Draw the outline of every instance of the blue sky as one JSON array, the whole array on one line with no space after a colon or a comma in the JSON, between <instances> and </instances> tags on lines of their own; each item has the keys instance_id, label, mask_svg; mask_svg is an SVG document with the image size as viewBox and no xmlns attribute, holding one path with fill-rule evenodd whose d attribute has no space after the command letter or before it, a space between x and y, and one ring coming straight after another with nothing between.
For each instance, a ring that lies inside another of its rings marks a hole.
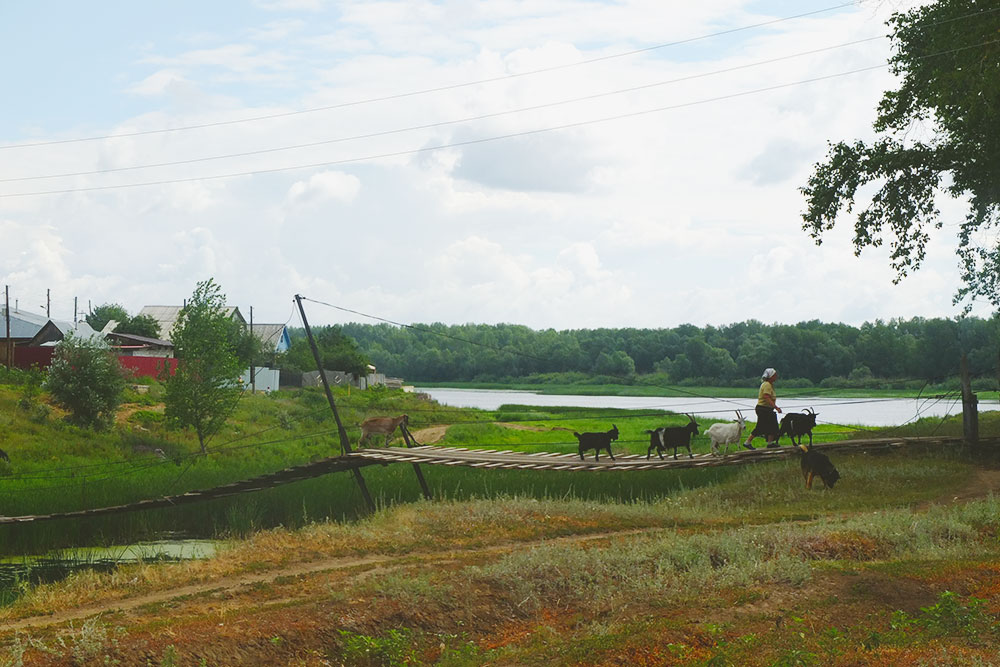
<instances>
[{"instance_id":1,"label":"blue sky","mask_svg":"<svg viewBox=\"0 0 1000 667\"><path fill-rule=\"evenodd\" d=\"M884 250L852 255L849 217L818 247L801 230L802 186L830 140L869 138L877 100L894 81L884 68L844 74L884 63L890 51L885 38L840 46L885 33L884 19L913 2L866 2L662 49L630 52L829 8L841 3L721 0L708 6L656 0L589 2L566 0L463 2L261 0L254 2L0 3L0 42L6 66L0 74L0 235L0 277L17 300L37 309L50 289L56 316L70 318L74 296L80 304L120 303L133 312L145 305L181 303L204 278L215 277L232 302L268 321L286 321L295 293L400 322L515 322L538 328L722 324L753 318L775 323L814 319L859 323L878 318L956 315L957 265L949 226L930 248L924 269L895 287ZM318 324L359 318L326 308L315 315ZM943 201L948 223L961 217L960 203ZM827 80L761 92L752 91L824 76ZM159 129L205 125L172 133Z\"/></svg>"}]
</instances>

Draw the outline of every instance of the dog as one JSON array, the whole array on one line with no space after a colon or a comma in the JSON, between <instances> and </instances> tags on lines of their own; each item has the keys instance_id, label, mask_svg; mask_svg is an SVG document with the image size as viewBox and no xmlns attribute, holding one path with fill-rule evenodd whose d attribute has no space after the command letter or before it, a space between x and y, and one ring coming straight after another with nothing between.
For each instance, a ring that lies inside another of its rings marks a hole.
<instances>
[{"instance_id":1,"label":"dog","mask_svg":"<svg viewBox=\"0 0 1000 667\"><path fill-rule=\"evenodd\" d=\"M821 453L813 451L808 445L798 445L802 452L801 459L801 469L806 485L806 489L811 489L814 477L819 476L826 488L832 488L839 479L841 475L827 456Z\"/></svg>"}]
</instances>

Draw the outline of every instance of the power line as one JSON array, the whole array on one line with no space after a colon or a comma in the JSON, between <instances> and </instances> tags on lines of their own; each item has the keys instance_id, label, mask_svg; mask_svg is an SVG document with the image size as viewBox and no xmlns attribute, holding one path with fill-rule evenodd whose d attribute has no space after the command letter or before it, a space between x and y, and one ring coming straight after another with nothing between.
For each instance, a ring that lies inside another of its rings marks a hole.
<instances>
[{"instance_id":1,"label":"power line","mask_svg":"<svg viewBox=\"0 0 1000 667\"><path fill-rule=\"evenodd\" d=\"M60 189L30 192L0 194L0 198L15 198L59 194L113 190L140 187L207 181L342 165L417 154L486 143L603 123L736 98L868 71L888 68L887 63L821 77L783 84L681 104L662 107L595 119L475 139L378 154L283 167L279 167L207 176L160 180L126 184Z\"/></svg>"},{"instance_id":2,"label":"power line","mask_svg":"<svg viewBox=\"0 0 1000 667\"><path fill-rule=\"evenodd\" d=\"M0 199L100 191L216 180L334 166L431 152L439 150L475 145L513 138L528 136L604 123L733 99L846 76L871 71L889 68L888 62L832 74L684 103L637 111L605 117L475 139L378 154L283 167L278 167L215 175L174 179L166 179L126 184L82 187L30 192L0 194ZM961 47L924 56L929 57L949 54L999 43L1000 40L991 40L980 44Z\"/></svg>"},{"instance_id":3,"label":"power line","mask_svg":"<svg viewBox=\"0 0 1000 667\"><path fill-rule=\"evenodd\" d=\"M853 1L821 9L781 18L638 49L584 60L517 73L402 93L347 102L301 110L236 119L176 127L70 139L25 143L0 146L0 150L65 144L175 132L245 123L326 111L378 102L389 101L519 78L622 58L758 28L832 11L854 5Z\"/></svg>"},{"instance_id":4,"label":"power line","mask_svg":"<svg viewBox=\"0 0 1000 667\"><path fill-rule=\"evenodd\" d=\"M95 175L192 164L218 160L253 156L315 147L364 139L368 139L415 131L432 129L560 106L645 90L751 68L865 43L885 38L885 36L875 36L867 38L721 69L666 80L547 103L466 117L364 134L256 150L157 163L54 174L7 178L0 179L0 183L4 183Z\"/></svg>"}]
</instances>

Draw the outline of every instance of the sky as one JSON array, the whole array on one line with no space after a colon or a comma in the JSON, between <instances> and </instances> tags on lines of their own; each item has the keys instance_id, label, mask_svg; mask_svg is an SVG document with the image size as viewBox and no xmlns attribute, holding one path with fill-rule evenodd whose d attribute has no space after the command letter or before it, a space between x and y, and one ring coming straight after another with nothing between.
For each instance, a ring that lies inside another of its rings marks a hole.
<instances>
[{"instance_id":1,"label":"sky","mask_svg":"<svg viewBox=\"0 0 1000 667\"><path fill-rule=\"evenodd\" d=\"M816 320L857 325L878 319L958 316L952 299L959 285L954 229L964 215L962 202L941 200L945 226L933 238L922 268L895 286L885 247L853 254L851 216L845 215L819 246L802 228L803 186L832 141L870 139L878 100L897 83L885 65L891 54L885 21L892 12L916 6L907 0L686 1L672 0L398 0L109 1L0 3L0 196L0 279L15 306L64 320L110 302L136 313L145 305L180 305L200 281L212 278L246 317L252 306L255 321L301 325L292 297L302 294L310 323L512 323L545 328L717 326L752 319L774 324ZM972 314L990 316L988 304L978 303Z\"/></svg>"}]
</instances>

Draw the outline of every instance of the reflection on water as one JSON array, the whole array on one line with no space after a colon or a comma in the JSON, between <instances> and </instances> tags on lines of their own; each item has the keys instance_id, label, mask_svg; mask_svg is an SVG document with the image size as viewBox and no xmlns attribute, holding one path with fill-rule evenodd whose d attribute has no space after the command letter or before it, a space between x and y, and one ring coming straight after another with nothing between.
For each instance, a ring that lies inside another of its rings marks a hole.
<instances>
[{"instance_id":1,"label":"reflection on water","mask_svg":"<svg viewBox=\"0 0 1000 667\"><path fill-rule=\"evenodd\" d=\"M28 556L0 559L0 606L12 603L21 595L26 586L59 581L75 572L85 570L108 572L123 564L141 562L175 562L185 560L209 558L216 553L219 543L208 540L164 540L121 546L68 549L44 556Z\"/></svg>"},{"instance_id":2,"label":"reflection on water","mask_svg":"<svg viewBox=\"0 0 1000 667\"><path fill-rule=\"evenodd\" d=\"M718 419L729 419L735 410L741 410L753 420L756 390L749 390L746 398L719 398L695 396L674 398L662 397L562 395L548 395L525 391L439 388L416 388L442 404L457 407L470 407L495 411L502 405L553 406L601 408L640 409L686 413ZM778 405L786 412L800 412L810 407L820 415L819 423L868 426L897 426L925 417L942 417L961 413L962 407L959 397L893 398L784 398L779 387ZM979 412L1000 409L997 401L979 400Z\"/></svg>"}]
</instances>

